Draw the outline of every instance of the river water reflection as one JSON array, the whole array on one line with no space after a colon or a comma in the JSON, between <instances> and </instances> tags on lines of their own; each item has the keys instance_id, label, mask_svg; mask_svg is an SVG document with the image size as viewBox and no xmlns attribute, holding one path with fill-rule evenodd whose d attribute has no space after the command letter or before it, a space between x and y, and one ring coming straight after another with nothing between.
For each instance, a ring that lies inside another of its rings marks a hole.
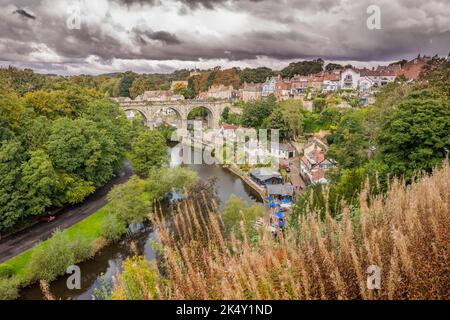
<instances>
[{"instance_id":1,"label":"river water reflection","mask_svg":"<svg viewBox=\"0 0 450 320\"><path fill-rule=\"evenodd\" d=\"M121 270L122 262L132 254L130 250L130 242L134 240L139 254L143 255L149 260L155 259L155 253L152 247L152 243L156 240L156 234L151 226L143 227L142 225L139 230L128 235L119 242L102 249L93 259L79 264L81 271L81 290L71 290L67 289L66 282L67 278L63 277L51 283L51 292L58 299L92 299L95 290L111 283L114 276ZM260 202L260 199L257 193L249 187L239 178L232 173L218 165L212 165L200 164L202 165L182 164L197 172L201 179L206 179L210 177L217 177L217 182L218 194L221 208L233 193L249 203ZM21 299L43 299L43 296L38 285L33 285L21 291ZM182 150L180 146L170 147L171 159L171 166L175 166L180 165L182 156ZM198 156L198 151L194 151Z\"/></svg>"}]
</instances>

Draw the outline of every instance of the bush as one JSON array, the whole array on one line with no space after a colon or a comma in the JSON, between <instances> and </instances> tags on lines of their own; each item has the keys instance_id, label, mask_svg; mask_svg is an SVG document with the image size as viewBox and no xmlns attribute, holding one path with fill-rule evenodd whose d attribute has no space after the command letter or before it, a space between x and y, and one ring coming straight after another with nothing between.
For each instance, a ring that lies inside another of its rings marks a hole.
<instances>
[{"instance_id":1,"label":"bush","mask_svg":"<svg viewBox=\"0 0 450 320\"><path fill-rule=\"evenodd\" d=\"M9 278L13 276L14 275L14 271L11 266L10 266L6 264L2 264L1 266L0 264L0 279Z\"/></svg>"},{"instance_id":2,"label":"bush","mask_svg":"<svg viewBox=\"0 0 450 320\"><path fill-rule=\"evenodd\" d=\"M112 242L118 241L125 232L126 232L127 228L125 222L116 215L114 214L108 214L106 217L105 222L103 226L102 234L105 239Z\"/></svg>"},{"instance_id":3,"label":"bush","mask_svg":"<svg viewBox=\"0 0 450 320\"><path fill-rule=\"evenodd\" d=\"M38 280L40 279L48 281L53 281L60 275L65 274L67 267L75 263L75 256L73 243L70 242L66 234L59 231L56 231L52 237L47 243L41 246L34 251L28 266L33 275L34 279Z\"/></svg>"},{"instance_id":4,"label":"bush","mask_svg":"<svg viewBox=\"0 0 450 320\"><path fill-rule=\"evenodd\" d=\"M234 233L239 239L243 238L241 227L241 223L243 223L243 226L247 233L251 232L254 224L256 220L260 217L264 216L266 212L263 206L259 204L255 204L250 207L247 202L234 195L231 195L222 211L222 219L228 234Z\"/></svg>"},{"instance_id":5,"label":"bush","mask_svg":"<svg viewBox=\"0 0 450 320\"><path fill-rule=\"evenodd\" d=\"M122 220L127 224L134 223L140 223L144 221L151 210L151 203L147 198L145 192L146 185L144 181L135 176L133 176L129 181L124 184L115 186L108 194L108 199L111 203L108 207L108 214L114 215Z\"/></svg>"},{"instance_id":6,"label":"bush","mask_svg":"<svg viewBox=\"0 0 450 320\"><path fill-rule=\"evenodd\" d=\"M79 239L72 243L72 245L75 263L81 262L81 261L92 258L95 253L94 252L94 248L93 243L86 239Z\"/></svg>"},{"instance_id":7,"label":"bush","mask_svg":"<svg viewBox=\"0 0 450 320\"><path fill-rule=\"evenodd\" d=\"M19 296L19 281L15 278L3 278L5 279L0 278L0 300L14 300L18 298Z\"/></svg>"},{"instance_id":8,"label":"bush","mask_svg":"<svg viewBox=\"0 0 450 320\"><path fill-rule=\"evenodd\" d=\"M182 191L185 189L190 187L198 181L198 176L196 172L187 168L177 167L175 168L165 168L151 171L147 180L147 190L150 194L151 199L160 200L167 196L167 194L173 190L178 191Z\"/></svg>"}]
</instances>

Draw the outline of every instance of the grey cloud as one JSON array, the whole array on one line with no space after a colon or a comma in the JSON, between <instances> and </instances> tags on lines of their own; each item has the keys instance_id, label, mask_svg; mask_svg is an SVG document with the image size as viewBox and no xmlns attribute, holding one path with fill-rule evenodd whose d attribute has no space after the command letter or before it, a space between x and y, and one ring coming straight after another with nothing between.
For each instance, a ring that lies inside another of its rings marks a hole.
<instances>
[{"instance_id":1,"label":"grey cloud","mask_svg":"<svg viewBox=\"0 0 450 320\"><path fill-rule=\"evenodd\" d=\"M68 65L84 67L86 58L94 54L104 64L115 59L136 60L140 59L190 61L224 59L237 62L265 57L281 60L286 60L321 57L332 61L387 61L415 56L419 53L434 54L448 54L450 39L450 4L443 0L429 0L426 4L419 0L397 1L366 0L362 1L302 0L282 1L260 0L178 0L185 8L177 19L188 19L192 10L203 11L212 14L214 9L244 14L249 18L260 19L267 28L249 28L226 34L214 33L205 35L199 34L193 26L192 30L178 30L150 29L140 21L131 21L125 26L114 20L109 12L101 13L106 17L90 24L83 24L81 30L71 30L65 27L65 17L51 15L36 1L19 0L21 8L36 19L28 17L22 13L11 14L17 7L9 6L10 11L0 10L0 60L29 66L32 44L43 44L59 56L59 60ZM137 12L153 9L170 1L115 0L114 4L120 6L121 10ZM366 26L366 7L373 2L380 5L382 16L382 30L369 30ZM162 64L157 67L164 70L171 67ZM49 61L42 69L53 67ZM233 21L226 21L230 26L233 31ZM204 23L203 28L210 27Z\"/></svg>"},{"instance_id":2,"label":"grey cloud","mask_svg":"<svg viewBox=\"0 0 450 320\"><path fill-rule=\"evenodd\" d=\"M166 31L163 31L141 30L138 28L133 28L132 32L134 32L135 36L135 37L139 42L139 43L143 45L147 45L149 41L147 40L156 40L168 45L173 45L180 44L183 42L179 40L177 36L173 34Z\"/></svg>"}]
</instances>

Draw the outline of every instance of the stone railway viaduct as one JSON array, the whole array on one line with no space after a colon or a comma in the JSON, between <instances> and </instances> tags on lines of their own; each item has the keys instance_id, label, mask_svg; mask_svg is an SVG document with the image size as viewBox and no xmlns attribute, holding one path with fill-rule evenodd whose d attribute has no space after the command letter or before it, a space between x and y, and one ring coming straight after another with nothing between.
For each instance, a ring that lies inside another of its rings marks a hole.
<instances>
[{"instance_id":1,"label":"stone railway viaduct","mask_svg":"<svg viewBox=\"0 0 450 320\"><path fill-rule=\"evenodd\" d=\"M159 116L161 111L169 109L173 110L177 116L179 129L187 129L188 125L188 114L194 109L198 107L204 108L207 112L208 116L207 117L208 127L212 129L218 129L220 124L220 119L223 111L227 106L232 112L239 113L243 110L238 108L233 108L231 103L227 100L210 101L188 100L166 101L139 101L127 99L127 100L114 99L121 107L125 112L129 111L138 112L143 116L145 121L148 126L152 127Z\"/></svg>"}]
</instances>

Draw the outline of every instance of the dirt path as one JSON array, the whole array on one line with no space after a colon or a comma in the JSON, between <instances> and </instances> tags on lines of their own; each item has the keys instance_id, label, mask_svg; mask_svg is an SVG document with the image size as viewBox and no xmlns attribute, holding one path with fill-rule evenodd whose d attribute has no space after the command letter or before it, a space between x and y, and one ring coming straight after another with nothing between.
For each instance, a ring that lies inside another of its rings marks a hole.
<instances>
[{"instance_id":1,"label":"dirt path","mask_svg":"<svg viewBox=\"0 0 450 320\"><path fill-rule=\"evenodd\" d=\"M63 230L75 224L88 217L100 209L107 203L106 196L111 188L115 185L124 183L131 177L132 173L131 167L128 161L127 161L122 172L86 199L83 203L65 208L60 212L55 220L51 222L42 222L8 237L0 240L0 263L8 260L31 248L39 242L48 239L56 229Z\"/></svg>"}]
</instances>

